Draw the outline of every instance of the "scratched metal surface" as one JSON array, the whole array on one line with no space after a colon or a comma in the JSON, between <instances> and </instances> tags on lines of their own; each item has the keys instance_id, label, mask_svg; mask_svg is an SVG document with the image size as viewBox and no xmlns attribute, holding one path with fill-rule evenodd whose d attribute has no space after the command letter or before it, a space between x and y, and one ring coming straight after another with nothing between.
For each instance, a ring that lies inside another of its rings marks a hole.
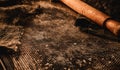
<instances>
[{"instance_id":1,"label":"scratched metal surface","mask_svg":"<svg viewBox=\"0 0 120 70\"><path fill-rule=\"evenodd\" d=\"M106 37L107 32L108 34L112 34L110 33L96 25L94 25L98 28L93 27L93 28L90 26L95 24L89 22L90 24L91 25L82 26L77 24L83 23L77 18L81 19L81 16L71 10L67 7L63 5L62 6L58 4L52 3L45 1L39 1L34 5L30 5L16 6L19 8L13 7L12 6L12 11L9 7L6 12L5 9L1 8L3 14L10 13L6 15L8 16L7 17L3 15L1 22L8 23L5 25L12 25L19 26L23 27L23 34L21 38L20 39L21 44L19 45L18 46L18 52L6 55L8 58L11 67L11 70L119 70L120 62L120 47L119 40L115 37L112 35L107 35ZM89 31L89 28L96 32L96 34L91 33L91 31ZM12 18L9 22L3 19L9 19ZM105 12L111 15L110 12ZM101 32L99 34L98 30L99 31ZM4 53L1 55L5 55ZM78 27L74 26L77 25Z\"/></svg>"}]
</instances>

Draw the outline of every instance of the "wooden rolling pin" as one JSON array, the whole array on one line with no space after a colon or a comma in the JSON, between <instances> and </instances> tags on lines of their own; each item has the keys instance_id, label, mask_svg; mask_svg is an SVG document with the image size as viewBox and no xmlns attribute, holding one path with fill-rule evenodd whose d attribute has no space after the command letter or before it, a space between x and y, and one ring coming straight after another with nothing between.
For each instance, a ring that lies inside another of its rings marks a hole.
<instances>
[{"instance_id":1,"label":"wooden rolling pin","mask_svg":"<svg viewBox=\"0 0 120 70\"><path fill-rule=\"evenodd\" d=\"M112 19L111 17L103 13L100 11L90 6L90 5L87 4L81 0L59 0L60 1L68 6L80 14L81 14L92 20L93 21L99 25L102 26L108 29L108 30L110 30L113 34L117 36L120 37L120 22L117 21ZM54 0L54 1L58 1L58 0Z\"/></svg>"}]
</instances>

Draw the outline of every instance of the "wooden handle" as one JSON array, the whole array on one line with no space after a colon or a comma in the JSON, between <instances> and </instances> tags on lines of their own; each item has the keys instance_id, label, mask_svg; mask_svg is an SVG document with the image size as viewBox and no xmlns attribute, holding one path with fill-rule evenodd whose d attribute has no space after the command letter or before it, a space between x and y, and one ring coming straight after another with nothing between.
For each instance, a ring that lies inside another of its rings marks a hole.
<instances>
[{"instance_id":1,"label":"wooden handle","mask_svg":"<svg viewBox=\"0 0 120 70\"><path fill-rule=\"evenodd\" d=\"M105 21L107 22L105 22L106 24L106 28L108 29L117 36L120 36L120 23L116 21L111 19L109 20L107 20L107 21L105 20L111 17L107 15L94 8L80 0L59 0L74 10L80 14L84 15L85 16L98 24L98 25L103 26L104 25L104 21Z\"/></svg>"}]
</instances>

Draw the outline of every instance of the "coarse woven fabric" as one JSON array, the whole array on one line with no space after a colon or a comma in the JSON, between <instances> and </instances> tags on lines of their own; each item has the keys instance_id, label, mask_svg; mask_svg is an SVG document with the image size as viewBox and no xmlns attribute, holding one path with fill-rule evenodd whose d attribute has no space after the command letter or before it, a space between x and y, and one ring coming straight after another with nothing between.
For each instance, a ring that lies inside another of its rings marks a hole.
<instances>
[{"instance_id":1,"label":"coarse woven fabric","mask_svg":"<svg viewBox=\"0 0 120 70\"><path fill-rule=\"evenodd\" d=\"M5 24L9 26L10 25L14 25L16 29L17 25L18 26L22 27L24 34L23 33L21 40L20 38L21 45L19 45L19 51L17 54L7 55L5 56L9 56L7 65L11 65L11 68L7 70L60 70L120 70L119 66L120 64L120 41L112 35L112 34L88 20L87 22L85 17L83 20L83 16L80 16L75 12L64 5L60 3L50 3L49 1L41 0L34 4L28 4L16 5L8 7L0 8L1 9L0 13L1 17L0 21ZM118 18L120 17L119 10L120 9L118 0L87 0L89 1L84 1L91 5L119 20ZM102 31L106 35L106 36L102 35ZM8 32L12 30L9 27ZM114 7L113 5L111 6L114 2Z\"/></svg>"}]
</instances>

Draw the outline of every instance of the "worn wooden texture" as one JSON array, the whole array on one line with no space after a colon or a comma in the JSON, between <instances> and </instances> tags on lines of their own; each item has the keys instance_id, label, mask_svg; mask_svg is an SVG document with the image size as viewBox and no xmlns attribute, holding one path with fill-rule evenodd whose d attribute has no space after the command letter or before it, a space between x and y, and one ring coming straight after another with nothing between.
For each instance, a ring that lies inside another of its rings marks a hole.
<instances>
[{"instance_id":1,"label":"worn wooden texture","mask_svg":"<svg viewBox=\"0 0 120 70\"><path fill-rule=\"evenodd\" d=\"M16 28L22 27L22 29L25 29L20 33L24 33L20 39L20 43L22 43L16 47L18 47L18 51L15 53L9 54L5 54L3 52L1 56L6 55L11 64L11 70L13 69L18 70L104 70L119 70L120 60L120 48L119 39L115 37L110 33L106 30L96 25L92 22L87 22L91 20L83 20L83 16L79 15L64 5L62 4L61 6L58 2L57 4L48 2L49 1L40 1L35 4L31 5L24 5L20 6L20 5L15 6L8 8L9 7L3 8L2 6L0 15L2 15L1 20L2 24L4 22L8 27L12 25ZM91 4L95 3L94 7L100 8L105 7L100 5L107 5L107 1L105 2L104 0L103 4L99 4L103 1L99 0L95 0L95 2L91 3ZM119 13L112 12L109 10L113 7L109 7L105 6L107 7L105 11L103 11L109 14L109 15L113 15L110 13L114 13L118 15L114 15L113 17L119 18ZM93 1L88 1L89 3ZM116 11L115 7L116 12L119 10L117 9ZM11 29L7 31L11 31ZM17 36L17 35L18 34L14 35ZM4 19L9 19L7 20Z\"/></svg>"}]
</instances>

